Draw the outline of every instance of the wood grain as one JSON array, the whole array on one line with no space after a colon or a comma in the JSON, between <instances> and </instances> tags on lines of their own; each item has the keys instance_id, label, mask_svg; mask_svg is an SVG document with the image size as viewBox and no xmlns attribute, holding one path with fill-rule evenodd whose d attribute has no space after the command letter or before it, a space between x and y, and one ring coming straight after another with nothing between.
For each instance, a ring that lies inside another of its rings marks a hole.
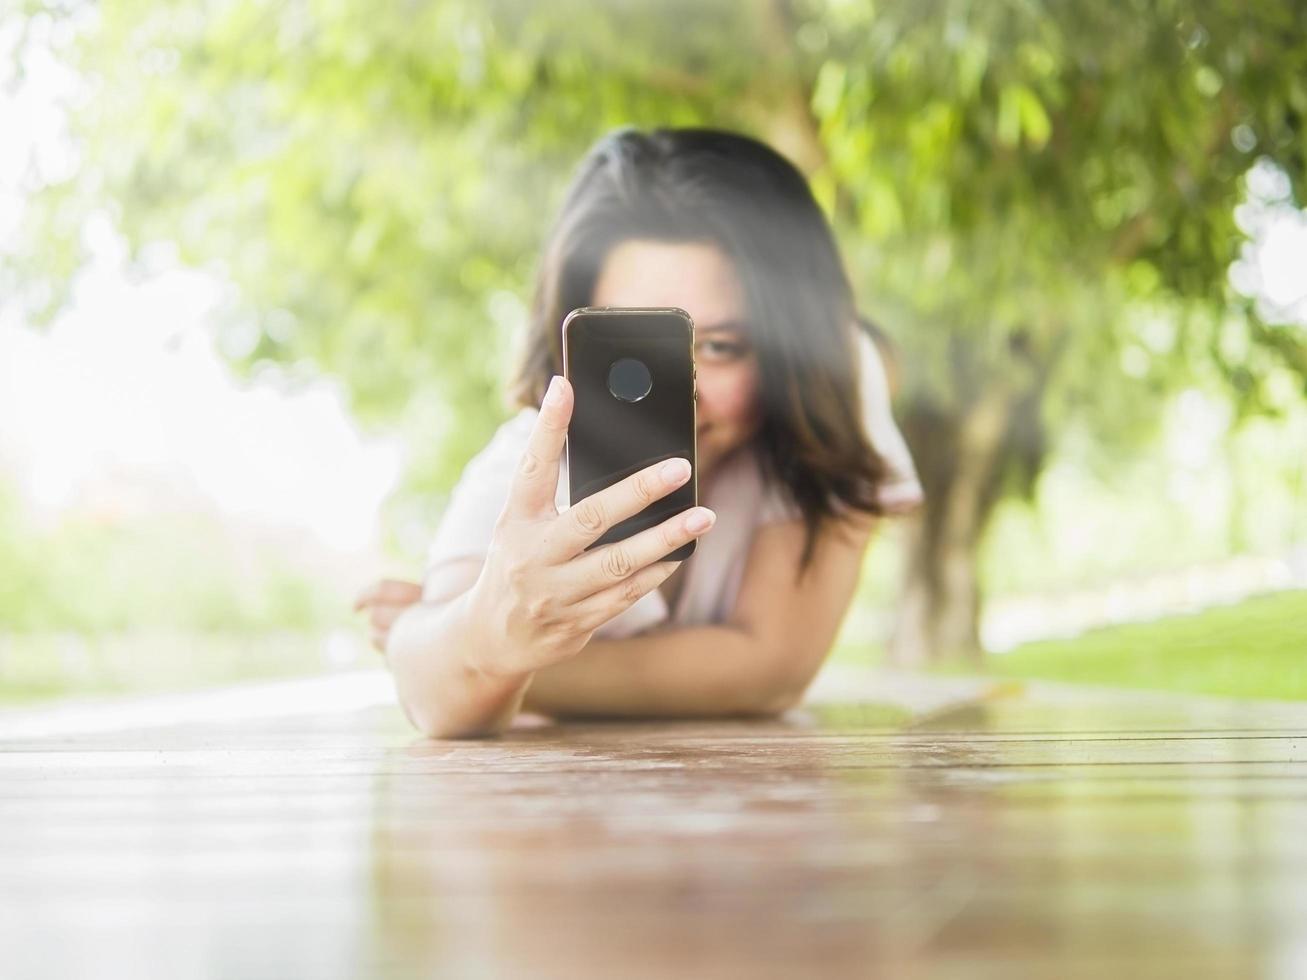
<instances>
[{"instance_id":1,"label":"wood grain","mask_svg":"<svg viewBox=\"0 0 1307 980\"><path fill-rule=\"evenodd\" d=\"M4 976L329 977L345 976L606 977L882 976L891 977L1307 976L1307 707L1026 692L1023 696L965 702L901 717L856 700L815 705L774 722L528 725L490 742L428 742L413 737L396 708L0 741L0 971Z\"/></svg>"}]
</instances>

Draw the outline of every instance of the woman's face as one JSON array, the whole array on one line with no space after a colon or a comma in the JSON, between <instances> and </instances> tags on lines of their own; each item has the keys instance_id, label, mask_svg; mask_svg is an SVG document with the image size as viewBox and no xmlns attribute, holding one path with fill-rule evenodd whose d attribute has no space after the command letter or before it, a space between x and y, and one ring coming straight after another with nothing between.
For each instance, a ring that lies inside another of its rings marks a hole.
<instances>
[{"instance_id":1,"label":"woman's face","mask_svg":"<svg viewBox=\"0 0 1307 980\"><path fill-rule=\"evenodd\" d=\"M714 244L629 240L610 250L597 278L592 304L598 306L679 307L689 312L695 324L695 362L697 370L698 465L701 478L712 472L718 462L753 438L761 421L757 359L748 330L745 299L731 260Z\"/></svg>"}]
</instances>

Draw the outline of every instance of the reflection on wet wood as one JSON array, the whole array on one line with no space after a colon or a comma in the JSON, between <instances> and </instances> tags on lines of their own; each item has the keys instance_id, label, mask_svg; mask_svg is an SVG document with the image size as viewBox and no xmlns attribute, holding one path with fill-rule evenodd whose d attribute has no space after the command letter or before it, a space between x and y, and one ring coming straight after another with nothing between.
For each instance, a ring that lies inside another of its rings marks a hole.
<instances>
[{"instance_id":1,"label":"reflection on wet wood","mask_svg":"<svg viewBox=\"0 0 1307 980\"><path fill-rule=\"evenodd\" d=\"M492 742L443 743L415 740L396 710L0 743L0 940L6 976L330 977L341 976L1096 976L1307 976L1307 707L1074 698L1053 702L1027 696L957 706L918 716L857 703L818 705L776 722L528 726Z\"/></svg>"}]
</instances>

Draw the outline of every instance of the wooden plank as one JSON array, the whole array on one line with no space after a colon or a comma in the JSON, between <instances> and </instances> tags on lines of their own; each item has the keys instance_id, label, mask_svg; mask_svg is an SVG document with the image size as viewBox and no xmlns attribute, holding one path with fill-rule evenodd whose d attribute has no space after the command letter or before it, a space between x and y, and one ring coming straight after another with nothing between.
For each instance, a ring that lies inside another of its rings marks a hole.
<instances>
[{"instance_id":1,"label":"wooden plank","mask_svg":"<svg viewBox=\"0 0 1307 980\"><path fill-rule=\"evenodd\" d=\"M897 714L865 701L818 703L775 722L526 725L497 740L434 743L415 738L393 706L94 732L0 739L0 939L5 976L558 976L996 976L1296 976L1307 968L1307 707L1029 688L994 695L990 688L922 698Z\"/></svg>"}]
</instances>

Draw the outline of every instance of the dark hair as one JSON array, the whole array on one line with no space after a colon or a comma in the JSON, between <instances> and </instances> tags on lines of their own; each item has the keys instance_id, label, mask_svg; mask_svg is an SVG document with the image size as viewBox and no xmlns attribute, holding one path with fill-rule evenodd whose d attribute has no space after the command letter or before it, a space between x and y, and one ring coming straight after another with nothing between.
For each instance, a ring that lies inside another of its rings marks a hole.
<instances>
[{"instance_id":1,"label":"dark hair","mask_svg":"<svg viewBox=\"0 0 1307 980\"><path fill-rule=\"evenodd\" d=\"M799 573L809 566L818 529L834 513L833 500L864 513L881 513L875 492L886 471L860 423L855 336L857 316L852 291L830 228L801 173L779 153L744 135L701 128L655 129L647 133L627 128L602 137L581 162L549 237L539 271L526 344L508 395L516 405L538 408L551 375L562 372L560 322L569 310L589 304L605 257L619 243L632 239L713 243L731 259L742 286L758 362L763 421L757 435L763 480L778 481L802 512L807 531Z\"/></svg>"}]
</instances>

